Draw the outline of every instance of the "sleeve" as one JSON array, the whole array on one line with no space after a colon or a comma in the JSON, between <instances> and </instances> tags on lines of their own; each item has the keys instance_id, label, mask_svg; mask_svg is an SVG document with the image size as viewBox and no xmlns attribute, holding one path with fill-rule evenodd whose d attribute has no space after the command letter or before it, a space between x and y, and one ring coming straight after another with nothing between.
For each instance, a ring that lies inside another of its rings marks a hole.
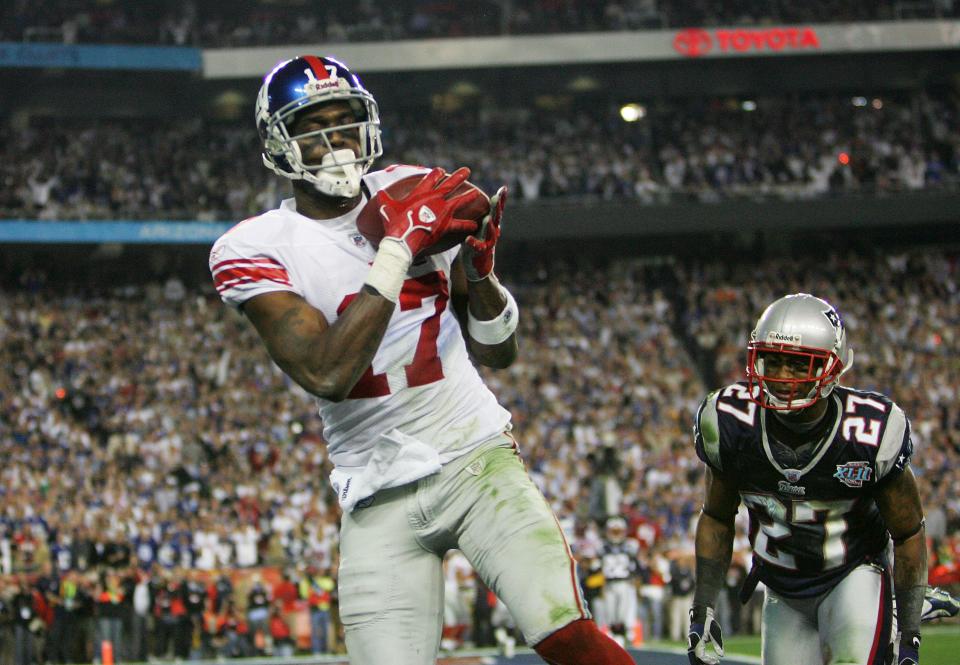
<instances>
[{"instance_id":1,"label":"sleeve","mask_svg":"<svg viewBox=\"0 0 960 665\"><path fill-rule=\"evenodd\" d=\"M701 460L713 469L723 472L720 450L720 436L719 421L717 409L717 399L720 391L714 391L705 397L698 410L694 425L694 434L696 453Z\"/></svg>"},{"instance_id":2,"label":"sleeve","mask_svg":"<svg viewBox=\"0 0 960 665\"><path fill-rule=\"evenodd\" d=\"M294 284L287 267L274 248L256 248L245 242L239 237L228 233L220 238L213 246L209 259L209 265L215 288L225 303L238 308L249 299L260 294L276 291L289 291L302 296L304 294Z\"/></svg>"},{"instance_id":3,"label":"sleeve","mask_svg":"<svg viewBox=\"0 0 960 665\"><path fill-rule=\"evenodd\" d=\"M906 469L912 457L913 451L910 422L900 407L893 403L877 453L876 460L877 482L883 482L896 477Z\"/></svg>"}]
</instances>

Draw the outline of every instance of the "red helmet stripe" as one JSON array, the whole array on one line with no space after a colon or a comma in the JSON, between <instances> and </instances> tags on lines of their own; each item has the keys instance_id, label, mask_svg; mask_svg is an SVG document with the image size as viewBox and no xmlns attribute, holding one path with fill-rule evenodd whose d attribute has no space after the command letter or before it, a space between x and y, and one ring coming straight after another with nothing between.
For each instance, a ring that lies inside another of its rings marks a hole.
<instances>
[{"instance_id":1,"label":"red helmet stripe","mask_svg":"<svg viewBox=\"0 0 960 665\"><path fill-rule=\"evenodd\" d=\"M329 73L320 58L311 55L307 55L302 57L309 65L313 71L317 79L324 79L329 78Z\"/></svg>"}]
</instances>

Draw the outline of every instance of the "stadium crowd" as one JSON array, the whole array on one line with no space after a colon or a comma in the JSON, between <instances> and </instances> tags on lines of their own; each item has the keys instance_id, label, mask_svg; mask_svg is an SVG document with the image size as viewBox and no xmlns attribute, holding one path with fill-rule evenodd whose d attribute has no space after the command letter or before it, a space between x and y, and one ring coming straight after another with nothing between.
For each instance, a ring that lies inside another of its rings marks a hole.
<instances>
[{"instance_id":1,"label":"stadium crowd","mask_svg":"<svg viewBox=\"0 0 960 665\"><path fill-rule=\"evenodd\" d=\"M17 287L0 292L0 363L9 369L0 379L0 568L1 662L88 662L104 638L116 642L116 658L230 656L337 649L335 596L337 507L326 479L329 467L311 398L285 380L239 315L220 304L210 287L186 285L174 275L165 284L76 286L66 292L45 285L42 273L29 272ZM846 383L891 394L914 420L915 464L926 504L932 575L939 584L960 583L960 415L957 403L958 256L948 251L927 249L905 253L735 261L631 260L577 264L543 259L506 279L522 306L520 359L507 371L485 373L490 386L514 416L515 429L527 466L558 514L587 573L609 515L623 514L641 545L641 588L647 637L681 636L692 587L692 528L701 498L701 466L693 451L690 432L693 415L706 390L740 376L749 328L764 305L779 294L804 289L833 300L845 316L857 359ZM757 626L730 605L724 609L731 632ZM480 607L487 595L466 577L457 578ZM746 541L741 520L735 571L743 572ZM476 625L459 640L490 633ZM584 578L592 596L603 590Z\"/></svg>"},{"instance_id":2,"label":"stadium crowd","mask_svg":"<svg viewBox=\"0 0 960 665\"><path fill-rule=\"evenodd\" d=\"M956 17L958 8L954 0L930 0L905 3L894 0L817 0L801 3L742 0L722 3L682 0L487 0L478 3L428 2L421 0L396 0L392 2L329 0L315 10L295 2L286 3L239 0L229 6L186 0L174 3L151 0L115 0L92 5L78 0L13 0L0 9L0 40L76 43L117 43L212 47L233 47L298 43L330 43L473 36L538 34L649 29L721 25L759 25Z\"/></svg>"},{"instance_id":3,"label":"stadium crowd","mask_svg":"<svg viewBox=\"0 0 960 665\"><path fill-rule=\"evenodd\" d=\"M955 187L960 180L960 136L956 98L919 93L902 99L831 96L793 99L675 101L652 104L639 122L623 122L617 109L547 112L530 109L488 109L434 114L428 124L417 114L391 116L385 130L386 162L472 167L474 181L489 192L506 182L523 201L569 197L630 198L646 203L686 200L710 202L733 197L809 198L837 193L887 194ZM79 219L242 219L274 206L287 188L261 166L257 136L248 123L132 121L35 120L27 126L0 126L0 218Z\"/></svg>"}]
</instances>

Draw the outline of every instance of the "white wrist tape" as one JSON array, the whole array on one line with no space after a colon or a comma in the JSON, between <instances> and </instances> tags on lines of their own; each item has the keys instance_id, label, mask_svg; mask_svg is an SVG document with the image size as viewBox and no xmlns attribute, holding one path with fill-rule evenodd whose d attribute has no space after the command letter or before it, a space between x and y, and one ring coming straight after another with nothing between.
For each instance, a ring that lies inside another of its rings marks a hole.
<instances>
[{"instance_id":1,"label":"white wrist tape","mask_svg":"<svg viewBox=\"0 0 960 665\"><path fill-rule=\"evenodd\" d=\"M412 261L412 257L409 250L402 241L392 241L385 238L381 243L368 275L365 283L372 287L384 297L393 302L397 302Z\"/></svg>"},{"instance_id":2,"label":"white wrist tape","mask_svg":"<svg viewBox=\"0 0 960 665\"><path fill-rule=\"evenodd\" d=\"M483 321L478 320L468 311L468 332L471 338L484 345L497 345L509 338L517 328L519 319L518 306L512 294L498 282L497 286L506 299L506 305L497 317L491 320Z\"/></svg>"}]
</instances>

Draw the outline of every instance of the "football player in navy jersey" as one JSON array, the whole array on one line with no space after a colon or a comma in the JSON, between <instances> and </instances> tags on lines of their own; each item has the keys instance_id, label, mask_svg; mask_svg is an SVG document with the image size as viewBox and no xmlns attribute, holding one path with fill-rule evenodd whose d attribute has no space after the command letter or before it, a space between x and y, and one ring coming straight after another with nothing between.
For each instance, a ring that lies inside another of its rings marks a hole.
<instances>
[{"instance_id":1,"label":"football player in navy jersey","mask_svg":"<svg viewBox=\"0 0 960 665\"><path fill-rule=\"evenodd\" d=\"M605 525L606 535L603 541L600 556L605 583L603 591L604 617L615 640L623 646L633 641L632 629L636 620L638 603L637 590L639 544L636 539L627 537L627 522L622 516L610 517Z\"/></svg>"},{"instance_id":2,"label":"football player in navy jersey","mask_svg":"<svg viewBox=\"0 0 960 665\"><path fill-rule=\"evenodd\" d=\"M861 664L882 665L890 655L894 592L896 598L899 638L893 663L907 665L919 663L920 626L927 576L923 511L910 462L912 447L909 421L901 409L885 395L840 386L841 376L852 367L853 356L840 315L829 303L806 293L776 299L761 315L748 344L747 380L709 394L700 406L695 423L696 451L706 465L705 502L696 532L696 585L688 643L689 661L694 665L718 663L723 654L721 631L712 611L731 560L735 516L741 500L749 511L753 566L744 590L751 593L759 580L764 583L762 662L767 665ZM886 556L888 540L893 539L893 562Z\"/></svg>"}]
</instances>

